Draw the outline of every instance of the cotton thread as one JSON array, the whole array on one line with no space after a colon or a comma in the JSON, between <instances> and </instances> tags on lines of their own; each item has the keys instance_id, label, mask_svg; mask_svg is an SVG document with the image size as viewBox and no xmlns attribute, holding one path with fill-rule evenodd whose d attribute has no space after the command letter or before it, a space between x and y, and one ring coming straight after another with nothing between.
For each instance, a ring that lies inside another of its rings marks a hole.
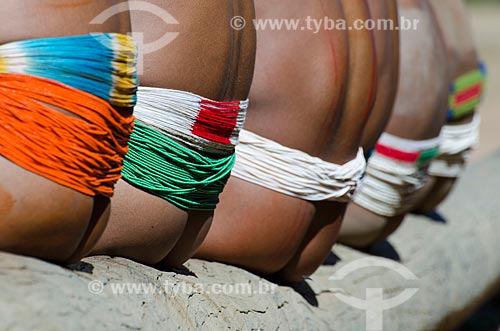
<instances>
[{"instance_id":1,"label":"cotton thread","mask_svg":"<svg viewBox=\"0 0 500 331\"><path fill-rule=\"evenodd\" d=\"M60 184L91 196L99 195L112 196L114 185L120 177L123 158L127 151L127 141L132 130L133 116L124 117L103 100L90 94L51 80L27 75L9 74L0 74L0 112L2 120L0 124L0 154L11 161L24 168ZM78 117L68 116L46 105L55 106L70 112Z\"/></svg>"},{"instance_id":2,"label":"cotton thread","mask_svg":"<svg viewBox=\"0 0 500 331\"><path fill-rule=\"evenodd\" d=\"M0 45L0 95L0 112L3 116L0 125L0 154L25 169L85 194L111 196L116 182L120 177L123 158L127 151L127 144L133 125L133 116L120 114L110 104L120 107L130 107L135 105L137 85L136 60L136 47L132 38L119 34L95 34L91 35L37 39L14 42ZM62 109L75 116L68 116L49 106Z\"/></svg>"},{"instance_id":3,"label":"cotton thread","mask_svg":"<svg viewBox=\"0 0 500 331\"><path fill-rule=\"evenodd\" d=\"M110 33L108 34L92 34L88 35L37 39L13 42L0 45L0 73L13 73L30 75L54 80L99 97L116 106L123 107L131 107L135 105L137 84L136 67L137 57L136 46L132 38L122 34Z\"/></svg>"},{"instance_id":4,"label":"cotton thread","mask_svg":"<svg viewBox=\"0 0 500 331\"><path fill-rule=\"evenodd\" d=\"M234 152L234 148L238 144L239 134L243 126L249 101L237 101L223 102L210 100L188 92L166 89L147 87L140 87L138 93L138 102L135 112L138 119L152 127L157 129L174 140L197 150L209 153L222 154L226 155Z\"/></svg>"},{"instance_id":5,"label":"cotton thread","mask_svg":"<svg viewBox=\"0 0 500 331\"><path fill-rule=\"evenodd\" d=\"M219 201L218 195L222 192L231 172L235 158L235 153L221 157L213 157L207 156L180 144L162 133L148 126L140 121L136 121L134 131L131 137L130 150L124 161L123 178L134 185L166 200L178 207L185 210L213 210Z\"/></svg>"},{"instance_id":6,"label":"cotton thread","mask_svg":"<svg viewBox=\"0 0 500 331\"><path fill-rule=\"evenodd\" d=\"M442 141L440 147L440 153L433 161L429 169L429 174L433 176L451 178L456 178L460 176L467 162L470 157L471 151L479 145L480 125L481 122L480 117L477 113L472 122L458 125L446 124L442 129L440 134Z\"/></svg>"},{"instance_id":7,"label":"cotton thread","mask_svg":"<svg viewBox=\"0 0 500 331\"><path fill-rule=\"evenodd\" d=\"M449 105L449 109L447 117L448 121L457 121L471 114L479 104L481 100L481 97L484 93L486 78L486 67L484 63L481 63L478 70L472 71L456 79L453 83L450 89Z\"/></svg>"},{"instance_id":8,"label":"cotton thread","mask_svg":"<svg viewBox=\"0 0 500 331\"><path fill-rule=\"evenodd\" d=\"M355 159L343 165L337 165L309 155L301 151L292 149L243 129L240 135L240 143L236 149L237 157L235 166L232 173L233 176L254 184L294 197L310 201L328 201L349 202L354 191L364 172L366 163L362 149L359 150Z\"/></svg>"},{"instance_id":9,"label":"cotton thread","mask_svg":"<svg viewBox=\"0 0 500 331\"><path fill-rule=\"evenodd\" d=\"M376 214L388 217L400 215L408 211L415 203L417 197L416 193L424 184L428 176L427 171L432 161L437 155L439 151L440 138L418 141L408 140L384 133L379 140L373 153L368 162L366 169L366 174L354 197L355 203Z\"/></svg>"}]
</instances>

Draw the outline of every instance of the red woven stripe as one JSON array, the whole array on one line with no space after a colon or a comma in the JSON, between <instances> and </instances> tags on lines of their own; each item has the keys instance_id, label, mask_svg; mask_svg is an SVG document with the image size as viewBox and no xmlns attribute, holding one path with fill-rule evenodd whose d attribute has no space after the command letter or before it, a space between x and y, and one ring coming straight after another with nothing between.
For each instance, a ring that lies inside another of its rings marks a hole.
<instances>
[{"instance_id":1,"label":"red woven stripe","mask_svg":"<svg viewBox=\"0 0 500 331\"><path fill-rule=\"evenodd\" d=\"M206 104L213 105L219 107L230 107L235 106L239 108L240 104L240 101L215 101L204 99L202 99L201 104Z\"/></svg>"},{"instance_id":2,"label":"red woven stripe","mask_svg":"<svg viewBox=\"0 0 500 331\"><path fill-rule=\"evenodd\" d=\"M455 103L457 106L463 103L470 101L471 99L478 98L480 97L482 89L482 83L481 85L480 83L476 85L459 93L456 94L455 99Z\"/></svg>"},{"instance_id":3,"label":"red woven stripe","mask_svg":"<svg viewBox=\"0 0 500 331\"><path fill-rule=\"evenodd\" d=\"M240 106L230 106L222 108L216 107L215 107L208 105L202 104L200 108L217 112L237 111L241 110L240 109Z\"/></svg>"},{"instance_id":4,"label":"red woven stripe","mask_svg":"<svg viewBox=\"0 0 500 331\"><path fill-rule=\"evenodd\" d=\"M420 155L420 152L411 152L401 151L388 146L380 145L382 144L377 144L376 149L376 151L380 154L398 161L412 163L417 161Z\"/></svg>"},{"instance_id":5,"label":"red woven stripe","mask_svg":"<svg viewBox=\"0 0 500 331\"><path fill-rule=\"evenodd\" d=\"M237 117L240 110L240 102L219 102L208 100L202 100L200 107L200 111L192 128L192 134L209 140L215 142L225 144L231 144L230 138L237 124Z\"/></svg>"}]
</instances>

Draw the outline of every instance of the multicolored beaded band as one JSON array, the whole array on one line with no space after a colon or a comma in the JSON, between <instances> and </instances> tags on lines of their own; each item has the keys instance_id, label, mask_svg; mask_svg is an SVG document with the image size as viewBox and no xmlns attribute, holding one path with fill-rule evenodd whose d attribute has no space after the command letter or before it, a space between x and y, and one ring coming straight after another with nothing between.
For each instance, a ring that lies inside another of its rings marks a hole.
<instances>
[{"instance_id":1,"label":"multicolored beaded band","mask_svg":"<svg viewBox=\"0 0 500 331\"><path fill-rule=\"evenodd\" d=\"M440 138L431 139L422 141L414 141L397 137L389 134L384 133L379 140L374 151L368 162L365 176L354 197L355 203L376 214L388 217L400 215L410 210L415 203L417 197L416 193L422 186L427 176L427 171L432 161L437 155L439 151Z\"/></svg>"},{"instance_id":2,"label":"multicolored beaded band","mask_svg":"<svg viewBox=\"0 0 500 331\"><path fill-rule=\"evenodd\" d=\"M486 67L484 63L480 63L479 68L456 79L453 83L450 89L449 108L447 118L448 121L455 121L471 114L481 101L481 98L484 93L486 77Z\"/></svg>"},{"instance_id":3,"label":"multicolored beaded band","mask_svg":"<svg viewBox=\"0 0 500 331\"><path fill-rule=\"evenodd\" d=\"M397 161L407 163L416 163L418 166L427 164L439 154L439 144L440 138L420 141L414 141L401 138L385 133L380 138L375 147L375 152L379 154Z\"/></svg>"},{"instance_id":4,"label":"multicolored beaded band","mask_svg":"<svg viewBox=\"0 0 500 331\"><path fill-rule=\"evenodd\" d=\"M13 42L0 45L0 73L9 73L30 75L53 80L102 98L114 106L125 107L132 107L136 104L137 76L136 68L137 56L136 45L131 37L122 34L110 33L108 34L91 34L87 35L37 39Z\"/></svg>"}]
</instances>

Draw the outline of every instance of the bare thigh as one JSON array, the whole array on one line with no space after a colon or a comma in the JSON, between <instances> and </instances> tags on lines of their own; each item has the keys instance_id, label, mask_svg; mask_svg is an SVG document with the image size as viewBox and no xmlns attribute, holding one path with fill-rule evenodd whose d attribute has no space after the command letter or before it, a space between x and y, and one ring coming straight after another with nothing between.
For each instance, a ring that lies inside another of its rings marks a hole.
<instances>
[{"instance_id":1,"label":"bare thigh","mask_svg":"<svg viewBox=\"0 0 500 331\"><path fill-rule=\"evenodd\" d=\"M144 55L144 71L141 77L142 86L173 89L191 92L212 100L226 101L247 100L252 78L255 53L255 32L251 28L240 31L232 30L229 24L231 17L239 15L251 21L254 16L253 1L245 0L231 1L212 1L192 0L181 2L176 1L152 0L151 4L171 14L179 22L177 38L161 49ZM179 208L167 201L161 199L138 187L122 182L117 189L116 203L112 211L109 226L97 248L93 253L121 255L148 264L160 264L168 266L179 266L191 256L205 236L211 222L212 212L191 212ZM146 42L160 38L166 33L166 24L150 13L144 12L132 12L132 25L134 31L144 33Z\"/></svg>"},{"instance_id":2,"label":"bare thigh","mask_svg":"<svg viewBox=\"0 0 500 331\"><path fill-rule=\"evenodd\" d=\"M101 197L94 198L60 185L26 170L5 159L0 157L0 238L0 249L16 253L35 256L59 262L66 262L70 260L76 260L85 255L102 231L106 224L109 199ZM34 2L27 0L3 1L0 16L3 23L0 29L0 43L28 39L57 36L86 34L90 32L110 32L127 33L130 29L129 14L125 12L110 19L105 24L89 25L90 21L101 12L119 1L112 0L83 2L72 0L66 2L67 6L60 7L52 1L44 0Z\"/></svg>"},{"instance_id":3,"label":"bare thigh","mask_svg":"<svg viewBox=\"0 0 500 331\"><path fill-rule=\"evenodd\" d=\"M361 143L361 136L372 110L377 93L377 67L374 41L372 32L367 30L349 31L349 72L346 90L346 97L336 130L330 135L334 138L324 151L322 158L330 162L341 164L354 158ZM337 239L347 204L343 203L324 202L315 204L315 215L299 249L291 260L279 273L288 281L300 281L305 276L309 276L323 263ZM370 16L366 0L346 0L342 2L345 17L349 25L354 24L354 20L367 20Z\"/></svg>"},{"instance_id":4,"label":"bare thigh","mask_svg":"<svg viewBox=\"0 0 500 331\"><path fill-rule=\"evenodd\" d=\"M437 137L444 122L448 97L448 92L446 58L445 48L434 17L427 1L405 0L398 0L399 14L407 18L419 20L418 30L401 32L400 76L394 109L385 131L396 136L412 140L424 140ZM389 218L377 215L351 202L348 208L345 223L341 231L340 240L344 243L358 247L366 247L377 241L385 238L399 227L405 214Z\"/></svg>"}]
</instances>

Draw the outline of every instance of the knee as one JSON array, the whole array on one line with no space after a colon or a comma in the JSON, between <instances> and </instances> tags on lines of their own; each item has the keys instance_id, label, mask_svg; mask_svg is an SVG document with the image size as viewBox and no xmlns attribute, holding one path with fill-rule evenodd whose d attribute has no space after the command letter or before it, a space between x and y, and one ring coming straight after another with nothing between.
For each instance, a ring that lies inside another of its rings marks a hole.
<instances>
[{"instance_id":1,"label":"knee","mask_svg":"<svg viewBox=\"0 0 500 331\"><path fill-rule=\"evenodd\" d=\"M162 261L174 247L181 237L186 226L187 218L186 212L159 198L134 187L122 180L118 182L114 198L112 202L113 206L107 227L91 253L93 255L107 255L124 257L146 265L155 265Z\"/></svg>"},{"instance_id":2,"label":"knee","mask_svg":"<svg viewBox=\"0 0 500 331\"><path fill-rule=\"evenodd\" d=\"M70 263L76 262L88 255L96 244L104 232L110 216L110 199L108 198L98 196L94 200L94 205L90 221L77 249L69 259Z\"/></svg>"},{"instance_id":3,"label":"knee","mask_svg":"<svg viewBox=\"0 0 500 331\"><path fill-rule=\"evenodd\" d=\"M82 242L91 222L94 202L92 197L83 194L57 184L47 179L32 173L0 157L0 167L2 171L0 175L0 250L22 255L26 255L62 263L73 262L73 256Z\"/></svg>"},{"instance_id":4,"label":"knee","mask_svg":"<svg viewBox=\"0 0 500 331\"><path fill-rule=\"evenodd\" d=\"M262 246L252 245L251 251L234 246L231 248L225 245L220 245L209 240L201 245L200 249L196 252L195 257L205 260L219 262L234 265L262 275L270 275L275 274L285 267L288 262L292 259L294 252L291 251L287 252L283 251L270 253L273 250L268 250Z\"/></svg>"},{"instance_id":5,"label":"knee","mask_svg":"<svg viewBox=\"0 0 500 331\"><path fill-rule=\"evenodd\" d=\"M175 246L160 264L168 268L176 268L181 266L195 254L200 247L207 236L213 220L213 211L190 211L186 226L182 235Z\"/></svg>"},{"instance_id":6,"label":"knee","mask_svg":"<svg viewBox=\"0 0 500 331\"><path fill-rule=\"evenodd\" d=\"M92 250L90 255L105 255L123 257L134 261L141 264L152 266L161 264L172 249L181 234L179 233L176 238L170 233L168 237L163 241L149 243L129 241L124 241L120 238L113 238L106 234L107 229L105 233Z\"/></svg>"},{"instance_id":7,"label":"knee","mask_svg":"<svg viewBox=\"0 0 500 331\"><path fill-rule=\"evenodd\" d=\"M283 270L291 258L285 254L281 256L275 256L271 259L266 260L262 259L260 261L250 260L247 261L247 268L259 274L266 275L279 275L280 271Z\"/></svg>"},{"instance_id":8,"label":"knee","mask_svg":"<svg viewBox=\"0 0 500 331\"><path fill-rule=\"evenodd\" d=\"M168 236L161 241L146 243L141 241L139 242L132 240L128 241L122 238L114 238L106 231L103 236L97 243L91 252L91 255L102 255L117 256L129 259L142 264L152 266L162 263L169 254L175 244L181 235L182 231L178 232L177 234L169 233ZM136 235L141 236L141 234Z\"/></svg>"},{"instance_id":9,"label":"knee","mask_svg":"<svg viewBox=\"0 0 500 331\"><path fill-rule=\"evenodd\" d=\"M281 237L276 233L273 240L263 235L259 237L258 234L252 235L246 234L242 236L236 235L223 237L211 231L206 239L196 252L195 257L205 260L219 262L238 266L258 274L267 275L275 274L285 267L292 259L296 253L303 238L303 234L299 234L295 233L295 236Z\"/></svg>"},{"instance_id":10,"label":"knee","mask_svg":"<svg viewBox=\"0 0 500 331\"><path fill-rule=\"evenodd\" d=\"M387 239L401 224L405 216L406 215L401 215L393 217L386 217L375 214L353 203L351 203L348 207L340 233L339 242L355 248L366 248L379 241Z\"/></svg>"},{"instance_id":11,"label":"knee","mask_svg":"<svg viewBox=\"0 0 500 331\"><path fill-rule=\"evenodd\" d=\"M128 251L122 251L121 254L116 254L120 256L125 256L130 259L136 262L146 265L150 266L154 266L160 264L165 258L165 251L162 246L157 248L153 247L147 247L149 248L140 247L140 248Z\"/></svg>"},{"instance_id":12,"label":"knee","mask_svg":"<svg viewBox=\"0 0 500 331\"><path fill-rule=\"evenodd\" d=\"M84 238L86 232L89 226L89 219L72 210L71 215L67 212L61 212L57 216L53 214L45 215L41 213L33 217L9 217L4 218L0 215L2 225L0 225L0 250L9 252L15 254L30 256L47 260L57 263L66 264L78 261L82 256L76 253Z\"/></svg>"},{"instance_id":13,"label":"knee","mask_svg":"<svg viewBox=\"0 0 500 331\"><path fill-rule=\"evenodd\" d=\"M195 254L189 250L176 247L174 247L167 255L163 257L160 261L156 262L156 265L161 268L165 268L169 269L181 267Z\"/></svg>"},{"instance_id":14,"label":"knee","mask_svg":"<svg viewBox=\"0 0 500 331\"><path fill-rule=\"evenodd\" d=\"M264 258L260 259L248 258L247 259L241 258L236 261L232 262L231 264L238 266L254 273L258 275L269 276L275 275L282 279L280 272L286 265L289 262L290 258L276 256L272 258Z\"/></svg>"}]
</instances>

